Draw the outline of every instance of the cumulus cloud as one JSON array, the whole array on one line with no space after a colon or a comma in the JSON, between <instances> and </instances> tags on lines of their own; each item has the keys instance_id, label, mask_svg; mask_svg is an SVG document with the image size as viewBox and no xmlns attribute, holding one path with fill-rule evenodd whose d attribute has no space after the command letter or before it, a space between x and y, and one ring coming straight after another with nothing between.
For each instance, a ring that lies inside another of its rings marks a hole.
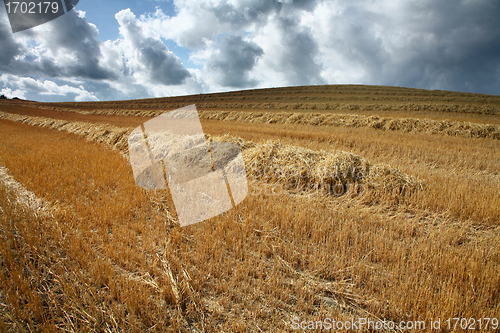
<instances>
[{"instance_id":1,"label":"cumulus cloud","mask_svg":"<svg viewBox=\"0 0 500 333\"><path fill-rule=\"evenodd\" d=\"M98 80L112 80L116 79L118 74L111 71L100 64L103 58L101 50L103 46L102 42L98 41L98 30L96 26L88 22L83 15L79 15L79 12L72 10L58 19L53 21L53 25L47 25L48 31L44 32L39 38L47 47L53 57L58 59L58 63L61 68L61 76L68 77L74 77Z\"/></svg>"},{"instance_id":2,"label":"cumulus cloud","mask_svg":"<svg viewBox=\"0 0 500 333\"><path fill-rule=\"evenodd\" d=\"M183 65L180 59L167 48L160 38L145 35L139 21L131 11L128 9L119 12L116 17L120 26L120 31L126 42L129 44L133 51L132 61L134 66L154 82L166 85L177 85L185 82L186 78L190 77L190 73Z\"/></svg>"},{"instance_id":3,"label":"cumulus cloud","mask_svg":"<svg viewBox=\"0 0 500 333\"><path fill-rule=\"evenodd\" d=\"M242 86L257 85L300 85L330 83L354 83L392 85L433 89L444 89L499 94L500 87L500 2L493 0L398 1L384 0L375 2L364 0L351 1L343 0L283 0L275 1L253 0L211 1L175 0L177 14L171 17L158 12L144 22L156 28L163 38L169 38L196 51L191 56L205 65L209 75L212 68L234 68L233 57L223 57L225 44L214 45L221 36L231 35L245 35L245 42L254 43L264 51L259 60L251 69L239 71L247 79ZM214 83L228 85L228 77L220 77Z\"/></svg>"},{"instance_id":4,"label":"cumulus cloud","mask_svg":"<svg viewBox=\"0 0 500 333\"><path fill-rule=\"evenodd\" d=\"M42 81L27 77L20 77L7 74L0 75L0 82L5 87L0 92L8 97L17 97L26 99L28 95L27 93L43 95L50 95L70 97L76 101L81 101L98 100L98 98L92 93L88 91L83 87L75 87L65 84L59 84L53 81L47 80ZM16 90L12 90L14 86Z\"/></svg>"},{"instance_id":5,"label":"cumulus cloud","mask_svg":"<svg viewBox=\"0 0 500 333\"><path fill-rule=\"evenodd\" d=\"M48 63L44 68L47 70L52 68L52 76L57 77L75 77L84 79L103 80L112 80L116 79L118 74L110 70L102 65L103 56L101 50L103 43L97 40L98 34L98 30L95 25L88 23L82 12L77 12L73 10L65 15L47 25L41 26L37 31L37 39L41 44L44 52L40 54L40 63Z\"/></svg>"},{"instance_id":6,"label":"cumulus cloud","mask_svg":"<svg viewBox=\"0 0 500 333\"><path fill-rule=\"evenodd\" d=\"M157 32L164 38L169 38L194 50L191 58L205 65L207 80L219 88L230 87L239 88L256 86L261 82L280 85L302 85L327 83L321 74L322 66L318 54L318 46L308 27L301 24L300 14L314 11L319 1L311 0L279 1L249 0L209 1L179 0L174 2L178 11L176 16L170 17L159 10L153 15L144 19L144 24ZM263 64L257 67L257 59ZM243 35L245 39L236 37Z\"/></svg>"},{"instance_id":7,"label":"cumulus cloud","mask_svg":"<svg viewBox=\"0 0 500 333\"><path fill-rule=\"evenodd\" d=\"M172 39L180 45L197 51L209 46L210 42L216 40L221 34L251 32L267 24L272 15L287 15L291 13L297 14L302 11L310 12L315 8L318 2L317 0L234 0L230 1L222 0L174 0L177 11L176 15L171 17L167 15L160 9L150 16L148 21L154 25L156 30L161 34L162 38Z\"/></svg>"},{"instance_id":8,"label":"cumulus cloud","mask_svg":"<svg viewBox=\"0 0 500 333\"><path fill-rule=\"evenodd\" d=\"M210 45L210 42L215 41L222 34L233 33L237 33L248 30L253 30L256 25L264 24L267 20L269 14L280 10L282 4L276 1L256 0L244 0L224 1L220 0L210 1L182 0L174 1L177 11L176 15L171 17L158 10L147 21L160 33L162 38L171 39L181 46L187 47L192 50L197 51L201 50Z\"/></svg>"},{"instance_id":9,"label":"cumulus cloud","mask_svg":"<svg viewBox=\"0 0 500 333\"><path fill-rule=\"evenodd\" d=\"M0 95L3 95L7 97L8 98L14 98L16 97L22 99L26 99L25 94L25 92L19 89L12 91L12 89L8 88L2 88L4 89L0 90Z\"/></svg>"},{"instance_id":10,"label":"cumulus cloud","mask_svg":"<svg viewBox=\"0 0 500 333\"><path fill-rule=\"evenodd\" d=\"M85 97L94 100L98 98L105 99L140 98L159 94L180 93L187 91L197 92L203 85L200 81L200 76L191 78L191 73L182 64L181 60L168 49L157 35L150 30L143 28L139 19L129 10L120 11L116 16L123 36L119 40L103 42L98 40L98 28L86 20L84 12L72 10L62 17L41 26L12 35L6 16L0 20L0 74L11 74L10 90L27 91L27 96L34 98L51 95L59 101L61 96L73 96L79 100ZM28 84L27 78L41 83L49 78L48 82L67 81L60 90L52 89L41 91L40 84ZM184 89L169 89L164 86L184 85ZM81 92L85 89L89 89L88 95Z\"/></svg>"},{"instance_id":11,"label":"cumulus cloud","mask_svg":"<svg viewBox=\"0 0 500 333\"><path fill-rule=\"evenodd\" d=\"M102 43L97 40L98 30L94 25L88 23L84 16L74 11L70 11L65 15L49 23L21 33L13 35L5 17L0 18L0 39L2 43L2 51L0 51L0 70L4 73L23 75L41 75L49 77L76 77L99 80L116 78L116 74L101 66L100 61L102 57L101 50Z\"/></svg>"},{"instance_id":12,"label":"cumulus cloud","mask_svg":"<svg viewBox=\"0 0 500 333\"><path fill-rule=\"evenodd\" d=\"M309 28L301 26L296 18L290 17L285 17L277 19L276 30L280 32L281 42L274 45L269 45L274 51L275 57L273 66L275 70L283 73L286 79L287 85L300 85L323 84L326 82L321 75L322 66L321 61L318 57L318 46Z\"/></svg>"},{"instance_id":13,"label":"cumulus cloud","mask_svg":"<svg viewBox=\"0 0 500 333\"><path fill-rule=\"evenodd\" d=\"M479 92L498 94L500 90L499 64L500 58L500 47L498 43L500 36L500 2L491 0L477 1L435 1L426 0L406 2L382 1L375 4L367 1L338 1L330 7L325 1L310 15L306 14L303 19L304 24L310 27L319 46L324 65L328 58L332 59L324 70L324 75L330 82L333 77L336 82L393 85L432 89L440 89Z\"/></svg>"},{"instance_id":14,"label":"cumulus cloud","mask_svg":"<svg viewBox=\"0 0 500 333\"><path fill-rule=\"evenodd\" d=\"M11 62L19 55L26 51L20 43L16 42L14 38L10 27L8 21L4 15L0 15L0 39L1 43L0 54L0 70L4 71L8 69Z\"/></svg>"},{"instance_id":15,"label":"cumulus cloud","mask_svg":"<svg viewBox=\"0 0 500 333\"><path fill-rule=\"evenodd\" d=\"M263 55L263 50L256 43L244 41L241 36L228 36L222 39L218 53L214 53L208 60L206 65L209 71L213 73L217 78L217 82L222 86L240 88L256 86L257 80L249 78L249 73L254 67L259 57Z\"/></svg>"}]
</instances>

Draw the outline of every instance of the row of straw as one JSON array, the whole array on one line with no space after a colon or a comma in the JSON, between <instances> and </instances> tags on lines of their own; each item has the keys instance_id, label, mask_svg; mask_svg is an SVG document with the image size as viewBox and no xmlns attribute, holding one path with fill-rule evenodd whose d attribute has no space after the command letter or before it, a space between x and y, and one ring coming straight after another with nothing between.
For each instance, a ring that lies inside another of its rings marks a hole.
<instances>
[{"instance_id":1,"label":"row of straw","mask_svg":"<svg viewBox=\"0 0 500 333\"><path fill-rule=\"evenodd\" d=\"M413 96L400 99L394 99L384 95L376 97L372 96L355 96L351 95L347 97L317 96L296 96L290 96L238 96L225 98L221 96L184 96L180 99L172 98L168 101L162 100L147 100L100 102L90 102L64 103L59 106L65 106L73 108L102 109L176 109L195 103L199 109L222 109L255 110L309 110L364 111L397 111L420 112L443 112L477 114L500 114L500 108L494 98L480 98L468 96L454 100L447 98L428 96L419 97Z\"/></svg>"},{"instance_id":2,"label":"row of straw","mask_svg":"<svg viewBox=\"0 0 500 333\"><path fill-rule=\"evenodd\" d=\"M268 183L276 183L291 191L298 192L316 190L328 194L342 195L348 191L349 187L358 184L364 184L370 189L379 192L397 194L412 193L422 187L422 183L415 178L388 166L373 166L362 157L345 151L320 151L284 144L277 140L273 140L257 143L230 135L218 136L205 135L209 141L236 143L242 149L247 173L251 178ZM96 124L81 122L71 122L63 120L26 116L0 112L0 118L20 123L65 131L85 137L89 141L103 143L122 152L126 155L128 151L128 137L134 128L124 128L103 124Z\"/></svg>"},{"instance_id":3,"label":"row of straw","mask_svg":"<svg viewBox=\"0 0 500 333\"><path fill-rule=\"evenodd\" d=\"M486 138L500 140L500 125L488 124L483 124L446 120L438 120L411 118L397 118L374 116L365 116L346 114L313 113L295 112L252 112L230 111L209 111L203 110L199 112L200 118L209 120L232 121L258 123L294 124L320 126L345 127L365 127L387 131L400 131L408 133L425 133L474 138ZM74 112L85 114L118 115L122 116L155 117L165 112L164 110L135 110L113 109L100 109L92 111L86 111L75 109L48 107L41 108L54 109L59 111Z\"/></svg>"},{"instance_id":4,"label":"row of straw","mask_svg":"<svg viewBox=\"0 0 500 333\"><path fill-rule=\"evenodd\" d=\"M374 116L367 116L340 114L302 113L276 112L248 112L226 111L200 111L200 117L204 119L258 123L294 124L320 126L347 127L367 127L379 130L391 131L414 132L419 132L476 138L487 138L500 140L500 126L489 124L479 124L467 122L462 122L446 120L439 121L435 120L411 118L394 118Z\"/></svg>"},{"instance_id":5,"label":"row of straw","mask_svg":"<svg viewBox=\"0 0 500 333\"><path fill-rule=\"evenodd\" d=\"M0 112L0 119L3 119L25 124L64 131L82 136L89 141L107 144L109 146L120 151L127 152L128 148L128 136L132 130L131 128L126 128L103 124L96 124L84 122L72 122L64 120L41 117L36 117Z\"/></svg>"}]
</instances>

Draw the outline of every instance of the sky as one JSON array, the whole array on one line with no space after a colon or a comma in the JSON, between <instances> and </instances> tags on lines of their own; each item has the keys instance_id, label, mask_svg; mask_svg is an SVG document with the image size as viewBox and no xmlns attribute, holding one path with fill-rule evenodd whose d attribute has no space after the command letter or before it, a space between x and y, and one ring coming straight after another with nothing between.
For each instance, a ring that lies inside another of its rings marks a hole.
<instances>
[{"instance_id":1,"label":"sky","mask_svg":"<svg viewBox=\"0 0 500 333\"><path fill-rule=\"evenodd\" d=\"M13 33L8 20L6 7L0 5L0 94L38 101L86 101L131 99L172 96L274 87L332 84L369 84L470 92L500 95L500 0L494 0L172 0L80 0L74 9L54 20L31 29Z\"/></svg>"}]
</instances>

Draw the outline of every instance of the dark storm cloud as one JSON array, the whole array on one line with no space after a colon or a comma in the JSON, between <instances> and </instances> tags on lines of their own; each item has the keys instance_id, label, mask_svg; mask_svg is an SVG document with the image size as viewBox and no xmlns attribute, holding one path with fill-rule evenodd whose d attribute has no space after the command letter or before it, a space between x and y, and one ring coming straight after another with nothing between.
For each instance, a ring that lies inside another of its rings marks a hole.
<instances>
[{"instance_id":1,"label":"dark storm cloud","mask_svg":"<svg viewBox=\"0 0 500 333\"><path fill-rule=\"evenodd\" d=\"M500 2L495 0L489 1L464 1L454 2L428 1L425 7L410 6L409 11L414 15L431 17L428 22L422 22L421 28L423 34L433 36L434 40L430 42L415 40L415 45L408 59L403 65L408 68L416 68L422 76L410 77L402 84L423 87L436 87L444 89L500 94ZM403 72L404 68L400 66L399 71Z\"/></svg>"},{"instance_id":2,"label":"dark storm cloud","mask_svg":"<svg viewBox=\"0 0 500 333\"><path fill-rule=\"evenodd\" d=\"M14 61L15 57L21 54L26 51L24 47L19 43L15 41L12 31L10 27L8 19L5 13L1 11L0 16L0 70L4 71L4 70L8 69L10 62Z\"/></svg>"},{"instance_id":3,"label":"dark storm cloud","mask_svg":"<svg viewBox=\"0 0 500 333\"><path fill-rule=\"evenodd\" d=\"M314 10L318 2L317 0L297 0L286 4L280 1L258 0L254 0L254 1L242 2L235 6L235 5L227 3L222 3L215 6L209 2L204 8L213 12L218 19L222 22L227 22L232 24L234 28L241 28L250 24L255 23L261 24L266 22L270 14L279 13L285 8L289 11L303 10L310 11Z\"/></svg>"},{"instance_id":4,"label":"dark storm cloud","mask_svg":"<svg viewBox=\"0 0 500 333\"><path fill-rule=\"evenodd\" d=\"M79 17L74 10L65 15L46 24L51 28L46 32L42 33L37 30L28 30L17 35L13 34L7 23L6 16L0 20L0 42L2 46L0 52L0 70L4 73L20 75L40 75L50 77L67 77L99 80L104 79L116 79L116 74L104 68L99 63L101 56L100 46L103 44L97 40L97 30L88 23L85 18ZM36 55L16 40L16 36L35 39L56 56L53 57L46 54ZM60 64L57 59L57 55L70 55L73 59L70 63Z\"/></svg>"},{"instance_id":5,"label":"dark storm cloud","mask_svg":"<svg viewBox=\"0 0 500 333\"><path fill-rule=\"evenodd\" d=\"M300 85L323 84L326 82L321 75L322 66L318 60L318 45L311 33L311 31L300 26L295 18L281 18L279 22L279 26L282 31L283 38L281 47L284 49L281 55L279 68L277 70L283 72L287 80L289 85Z\"/></svg>"},{"instance_id":6,"label":"dark storm cloud","mask_svg":"<svg viewBox=\"0 0 500 333\"><path fill-rule=\"evenodd\" d=\"M390 12L372 12L362 3L347 3L344 11L338 16L332 18L330 37L330 46L349 62L357 64L357 68L365 73L365 83L403 86L432 89L440 89L500 94L500 2L496 0L482 1L430 1L408 2Z\"/></svg>"},{"instance_id":7,"label":"dark storm cloud","mask_svg":"<svg viewBox=\"0 0 500 333\"><path fill-rule=\"evenodd\" d=\"M138 24L137 20L131 11L127 10L117 14L117 18L122 28L122 33L131 41L133 48L139 52L139 59L142 65L146 67L147 74L153 82L168 85L178 85L184 83L187 78L191 76L189 72L183 65L181 61L177 56L170 52L160 39L145 36L142 29Z\"/></svg>"},{"instance_id":8,"label":"dark storm cloud","mask_svg":"<svg viewBox=\"0 0 500 333\"><path fill-rule=\"evenodd\" d=\"M246 29L253 27L259 28L265 25L275 15L288 15L288 13L294 13L307 11L311 13L320 1L314 0L296 0L292 2L272 0L259 0L228 2L219 2L186 0L176 2L181 11L188 12L193 22L187 25L192 27L185 30L177 39L179 43L191 49L202 49L207 46L206 39L215 39L219 33L241 33ZM220 29L230 29L223 32Z\"/></svg>"},{"instance_id":9,"label":"dark storm cloud","mask_svg":"<svg viewBox=\"0 0 500 333\"><path fill-rule=\"evenodd\" d=\"M98 33L97 29L89 24L86 19L78 16L75 11L70 11L65 15L58 19L54 20L52 32L48 38L45 38L45 42L49 49L55 54L62 52L66 52L74 58L73 64L68 64L61 69L61 76L82 78L98 80L108 79L112 80L117 78L117 74L103 67L99 62L102 57L101 50L102 42L98 41ZM44 68L49 69L51 64L47 64Z\"/></svg>"},{"instance_id":10,"label":"dark storm cloud","mask_svg":"<svg viewBox=\"0 0 500 333\"><path fill-rule=\"evenodd\" d=\"M211 56L206 65L209 70L214 73L218 79L218 83L225 87L233 87L238 88L251 87L256 85L257 81L249 78L249 73L254 67L259 57L263 55L263 50L255 43L244 41L241 36L230 36L223 38L220 44L220 53Z\"/></svg>"},{"instance_id":11,"label":"dark storm cloud","mask_svg":"<svg viewBox=\"0 0 500 333\"><path fill-rule=\"evenodd\" d=\"M278 32L282 37L278 50L279 63L275 70L283 73L289 85L321 84L326 82L321 76L322 67L318 59L318 45L309 29L300 25L300 15L305 12L311 12L316 8L318 1L312 0L296 0L290 3L284 3L277 1L270 1L256 0L235 5L224 3L214 7L207 5L203 8L212 11L221 23L229 23L235 32L253 24L258 29L269 23L270 18L278 21ZM219 53L213 54L207 61L207 68L212 72L217 71L218 84L228 87L239 88L257 86L257 81L249 78L249 73L254 67L258 58L264 54L262 48L253 43L243 41L241 37L224 37L219 47Z\"/></svg>"}]
</instances>

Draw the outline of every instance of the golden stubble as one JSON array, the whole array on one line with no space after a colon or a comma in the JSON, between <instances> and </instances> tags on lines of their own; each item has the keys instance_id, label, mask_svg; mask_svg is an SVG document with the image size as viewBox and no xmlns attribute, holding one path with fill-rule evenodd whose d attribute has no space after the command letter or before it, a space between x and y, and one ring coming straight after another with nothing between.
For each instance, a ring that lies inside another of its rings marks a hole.
<instances>
[{"instance_id":1,"label":"golden stubble","mask_svg":"<svg viewBox=\"0 0 500 333\"><path fill-rule=\"evenodd\" d=\"M148 192L136 187L127 161L118 151L67 133L0 120L0 162L21 183L40 198L60 204L51 217L37 217L16 205L9 188L0 190L1 213L1 273L2 325L12 330L69 331L187 331L191 329L214 331L291 331L291 319L318 320L328 317L347 320L353 317L383 318L396 321L458 317L499 317L500 262L498 225L497 140L435 136L424 133L407 134L369 129L338 128L325 130L301 125L283 126L203 122L205 132L216 135L230 133L246 140L257 142L278 138L284 143L315 150L341 149L358 154L374 163L391 165L426 182L426 189L408 196L388 195L331 198L326 196L251 194L234 210L199 224L180 229L175 221L175 210L168 191Z\"/></svg>"}]
</instances>

